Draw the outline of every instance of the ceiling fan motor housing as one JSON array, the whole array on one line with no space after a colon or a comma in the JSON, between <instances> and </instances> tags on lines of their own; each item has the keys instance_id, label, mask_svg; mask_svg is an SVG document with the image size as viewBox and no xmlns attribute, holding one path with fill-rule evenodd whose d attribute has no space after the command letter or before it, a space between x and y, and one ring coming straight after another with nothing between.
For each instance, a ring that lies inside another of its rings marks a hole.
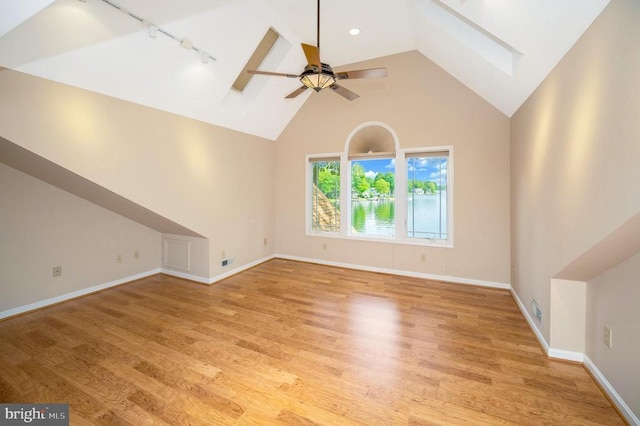
<instances>
[{"instance_id":1,"label":"ceiling fan motor housing","mask_svg":"<svg viewBox=\"0 0 640 426\"><path fill-rule=\"evenodd\" d=\"M317 73L323 74L331 76L335 76L335 75L330 65L325 63L321 63L321 69L320 73L317 66L313 64L309 64L305 66L303 73L301 75L305 75Z\"/></svg>"}]
</instances>

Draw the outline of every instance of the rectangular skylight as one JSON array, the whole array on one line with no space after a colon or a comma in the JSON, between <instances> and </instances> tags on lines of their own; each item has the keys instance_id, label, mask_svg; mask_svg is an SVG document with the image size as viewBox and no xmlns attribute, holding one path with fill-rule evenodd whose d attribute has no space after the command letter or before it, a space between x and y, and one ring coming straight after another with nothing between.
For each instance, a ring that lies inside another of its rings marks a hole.
<instances>
[{"instance_id":1,"label":"rectangular skylight","mask_svg":"<svg viewBox=\"0 0 640 426\"><path fill-rule=\"evenodd\" d=\"M269 28L247 63L241 71L232 86L232 88L240 92L244 91L252 76L246 70L257 70L277 41L280 36L273 28Z\"/></svg>"},{"instance_id":2,"label":"rectangular skylight","mask_svg":"<svg viewBox=\"0 0 640 426\"><path fill-rule=\"evenodd\" d=\"M439 25L447 30L449 34L468 47L489 62L509 76L513 76L513 70L515 61L521 54L518 50L514 48L465 17L439 0L432 0L423 2L423 13Z\"/></svg>"}]
</instances>

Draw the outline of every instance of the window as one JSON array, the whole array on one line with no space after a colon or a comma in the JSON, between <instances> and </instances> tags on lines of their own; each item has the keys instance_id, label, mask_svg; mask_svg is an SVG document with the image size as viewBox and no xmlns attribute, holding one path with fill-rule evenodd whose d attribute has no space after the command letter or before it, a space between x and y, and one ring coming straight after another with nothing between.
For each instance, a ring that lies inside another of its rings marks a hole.
<instances>
[{"instance_id":1,"label":"window","mask_svg":"<svg viewBox=\"0 0 640 426\"><path fill-rule=\"evenodd\" d=\"M310 159L311 179L311 209L312 213L311 224L312 231L319 232L340 232L340 159Z\"/></svg>"},{"instance_id":2,"label":"window","mask_svg":"<svg viewBox=\"0 0 640 426\"><path fill-rule=\"evenodd\" d=\"M370 236L379 236L394 237L396 228L395 215L395 159L386 158L384 159L364 159L351 161L351 231L353 235Z\"/></svg>"},{"instance_id":3,"label":"window","mask_svg":"<svg viewBox=\"0 0 640 426\"><path fill-rule=\"evenodd\" d=\"M407 215L407 237L435 240L448 240L448 234L448 187L447 183L449 152L445 151L429 152L406 154L407 184L407 197L406 201Z\"/></svg>"},{"instance_id":4,"label":"window","mask_svg":"<svg viewBox=\"0 0 640 426\"><path fill-rule=\"evenodd\" d=\"M307 234L341 238L358 238L407 244L453 247L453 146L446 146L400 149L396 144L393 152L366 148L360 152L350 152L348 142L344 152L307 156Z\"/></svg>"}]
</instances>

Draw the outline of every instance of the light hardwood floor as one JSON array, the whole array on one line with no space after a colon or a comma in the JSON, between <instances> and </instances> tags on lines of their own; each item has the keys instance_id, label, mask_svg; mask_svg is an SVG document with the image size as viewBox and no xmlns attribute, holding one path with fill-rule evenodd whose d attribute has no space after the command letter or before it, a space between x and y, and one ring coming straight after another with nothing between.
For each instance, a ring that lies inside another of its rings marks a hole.
<instances>
[{"instance_id":1,"label":"light hardwood floor","mask_svg":"<svg viewBox=\"0 0 640 426\"><path fill-rule=\"evenodd\" d=\"M70 402L71 424L197 424L397 425L494 424L610 425L625 424L582 366L546 359L508 291L450 284L275 259L209 287L161 275L0 322L0 400L4 402Z\"/></svg>"}]
</instances>

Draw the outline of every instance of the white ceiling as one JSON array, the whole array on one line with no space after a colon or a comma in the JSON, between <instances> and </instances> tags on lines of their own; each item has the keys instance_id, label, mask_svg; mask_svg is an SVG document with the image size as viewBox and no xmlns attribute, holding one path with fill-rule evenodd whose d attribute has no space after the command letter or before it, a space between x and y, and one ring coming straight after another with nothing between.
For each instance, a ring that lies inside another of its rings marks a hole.
<instances>
[{"instance_id":1,"label":"white ceiling","mask_svg":"<svg viewBox=\"0 0 640 426\"><path fill-rule=\"evenodd\" d=\"M232 84L268 28L273 26L282 36L260 69L298 74L306 62L299 43L316 44L316 0L110 0L180 38L186 37L217 60L204 65L196 51L181 48L177 42L160 33L151 38L145 25L100 0L1 0L0 5L0 66L16 70L270 139L276 139L312 92L307 92L292 101L283 97L301 85L296 79L255 76L242 94L231 89ZM323 0L321 15L321 58L334 67L416 49L508 116L514 113L606 6L608 0ZM347 31L353 27L361 28L361 35L351 37ZM335 102L348 102L338 96Z\"/></svg>"}]
</instances>

